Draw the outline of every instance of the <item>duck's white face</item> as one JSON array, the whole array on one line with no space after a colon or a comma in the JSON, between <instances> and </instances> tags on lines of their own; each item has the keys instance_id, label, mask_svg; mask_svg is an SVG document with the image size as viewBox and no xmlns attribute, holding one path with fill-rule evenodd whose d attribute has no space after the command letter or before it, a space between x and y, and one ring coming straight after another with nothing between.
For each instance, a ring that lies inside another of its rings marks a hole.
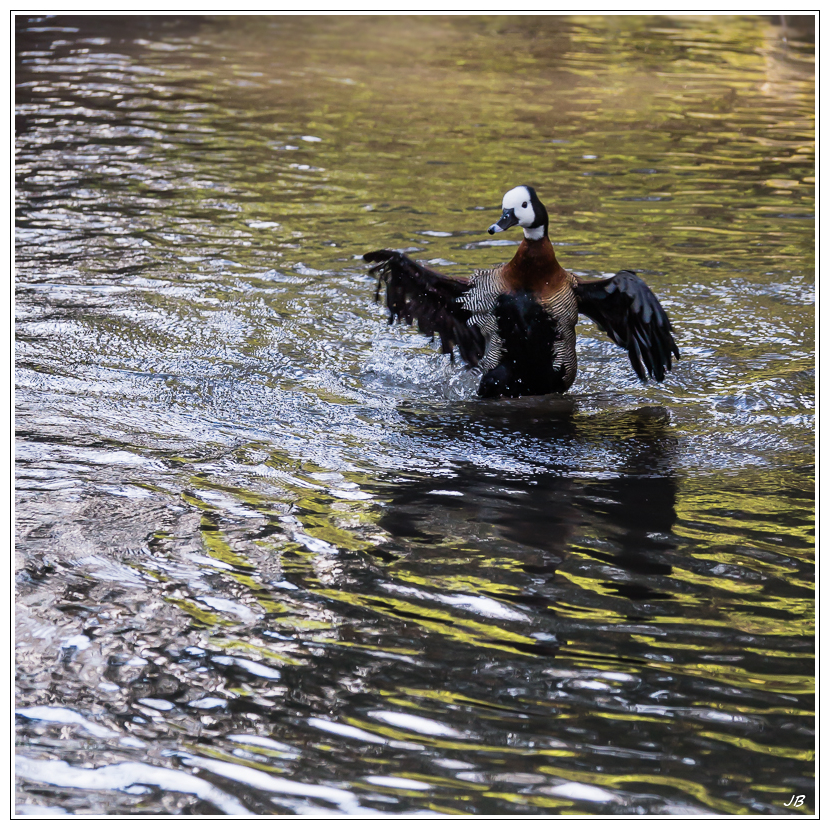
<instances>
[{"instance_id":1,"label":"duck's white face","mask_svg":"<svg viewBox=\"0 0 830 830\"><path fill-rule=\"evenodd\" d=\"M524 228L529 228L533 226L536 220L535 213L532 206L530 194L526 186L518 186L507 192L503 197L502 206L503 211L513 210L518 225Z\"/></svg>"},{"instance_id":2,"label":"duck's white face","mask_svg":"<svg viewBox=\"0 0 830 830\"><path fill-rule=\"evenodd\" d=\"M514 225L518 225L523 228L525 237L529 239L541 239L544 235L544 226L533 227L537 224L537 218L532 203L532 197L527 187L523 186L518 186L505 193L502 203L503 214L500 220L489 227L488 232L492 234L506 230Z\"/></svg>"}]
</instances>

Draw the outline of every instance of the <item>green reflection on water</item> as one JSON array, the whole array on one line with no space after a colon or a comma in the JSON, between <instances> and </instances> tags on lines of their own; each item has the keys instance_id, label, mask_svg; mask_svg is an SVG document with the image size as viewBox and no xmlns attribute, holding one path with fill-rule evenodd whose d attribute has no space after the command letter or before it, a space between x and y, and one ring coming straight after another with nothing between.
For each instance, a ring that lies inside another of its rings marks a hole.
<instances>
[{"instance_id":1,"label":"green reflection on water","mask_svg":"<svg viewBox=\"0 0 830 830\"><path fill-rule=\"evenodd\" d=\"M765 210L813 212L813 64L809 52L783 54L775 26L758 17L666 18L660 26L651 18L470 17L415 18L263 18L255 24L237 18L206 25L203 38L220 37L237 61L227 66L210 65L212 94L241 112L257 114L245 135L245 184L251 196L239 200L240 213L228 217L238 231L279 258L302 240L302 261L327 265L326 245L358 252L374 246L430 243L430 249L443 258L458 242L417 236L424 229L481 234L488 223L478 206L494 207L507 186L526 180L536 185L549 206L554 243L591 247L591 267L639 267L673 274L705 258L740 269L791 259L796 266L812 269L813 220L766 220ZM228 112L209 109L191 114L218 135L212 140L221 155ZM468 252L471 267L491 263L490 250ZM248 219L281 223L266 234L251 231ZM212 190L187 192L194 206L212 195ZM233 78L252 71L258 76L240 87ZM703 47L714 37L721 39L719 48ZM222 176L242 174L233 164ZM181 80L193 85L193 68ZM725 233L740 243L725 244Z\"/></svg>"}]
</instances>

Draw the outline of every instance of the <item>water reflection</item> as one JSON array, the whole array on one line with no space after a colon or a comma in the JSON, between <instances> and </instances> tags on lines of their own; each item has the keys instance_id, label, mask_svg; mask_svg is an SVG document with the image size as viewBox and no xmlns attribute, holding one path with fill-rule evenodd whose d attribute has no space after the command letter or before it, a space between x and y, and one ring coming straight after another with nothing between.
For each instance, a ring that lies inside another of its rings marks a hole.
<instances>
[{"instance_id":1,"label":"water reflection","mask_svg":"<svg viewBox=\"0 0 830 830\"><path fill-rule=\"evenodd\" d=\"M648 542L650 534L670 533L675 517L673 509L676 487L672 470L678 444L671 431L669 414L664 408L644 408L623 414L574 416L575 402L554 399L540 403L458 406L448 413L403 413L409 426L420 433L428 432L434 442L455 441L462 435L465 444L482 447L493 446L535 445L537 457L545 445L556 446L558 454L576 458L600 444L618 457L618 466L596 480L574 480L571 465L554 463L535 472L532 479L510 477L460 459L447 476L436 475L394 484L393 495L379 524L397 541L433 542L468 537L470 524L485 520L505 540L535 552L542 550L557 563L580 525L600 522L616 529L609 533L621 549L611 560L636 568L640 548L659 547Z\"/></svg>"},{"instance_id":2,"label":"water reflection","mask_svg":"<svg viewBox=\"0 0 830 830\"><path fill-rule=\"evenodd\" d=\"M672 532L676 486L670 467L677 448L665 409L642 409L615 417L574 418L573 405L554 399L542 402L507 403L455 408L451 416L409 412L407 423L420 432L429 431L437 442L462 434L475 445L524 443L571 444L569 452L579 456L577 445L612 444L621 460L619 468L600 479L576 479L570 469L539 469L531 479L500 474L459 460L449 474L397 479L379 491L388 500L377 524L389 534L391 543L383 546L389 572L415 588L396 588L396 594L406 596L406 617L416 620L415 603L423 603L421 618L429 628L435 608L467 608L494 619L529 621L532 615L544 614L543 629L561 604L579 604L580 598L563 571L601 569L607 578L602 584L609 613L628 619L648 619L652 612L648 602L671 597L649 584L649 577L668 576L673 572L665 554L677 547ZM556 634L507 639L498 629L489 637L491 644L530 654L555 655ZM611 596L637 601L634 606L622 607ZM464 626L456 617L452 625ZM477 645L484 644L478 631Z\"/></svg>"}]
</instances>

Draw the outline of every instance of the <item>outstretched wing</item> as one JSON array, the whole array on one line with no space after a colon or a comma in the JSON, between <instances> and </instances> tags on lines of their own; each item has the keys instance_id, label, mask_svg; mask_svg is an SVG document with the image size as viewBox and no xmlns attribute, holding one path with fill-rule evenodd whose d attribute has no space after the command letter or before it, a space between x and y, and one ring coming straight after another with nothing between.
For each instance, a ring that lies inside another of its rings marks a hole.
<instances>
[{"instance_id":1,"label":"outstretched wing","mask_svg":"<svg viewBox=\"0 0 830 830\"><path fill-rule=\"evenodd\" d=\"M381 284L386 283L386 304L390 314L389 323L401 318L411 325L416 320L420 332L430 336L439 336L443 353L452 355L454 346L458 346L462 359L471 367L478 364L485 351L485 338L478 326L469 322L473 313L459 302L461 296L472 287L469 280L451 278L425 267L397 251L380 250L367 253L363 257L366 262L374 264L369 273L378 277L375 299L379 301Z\"/></svg>"},{"instance_id":2,"label":"outstretched wing","mask_svg":"<svg viewBox=\"0 0 830 830\"><path fill-rule=\"evenodd\" d=\"M645 381L648 375L661 382L665 377L665 372L672 368L672 355L679 360L679 351L672 335L672 326L662 306L644 281L631 271L622 271L610 278L588 281L577 278L575 288L578 301L578 311L589 317L618 345L627 349L631 364L640 379Z\"/></svg>"}]
</instances>

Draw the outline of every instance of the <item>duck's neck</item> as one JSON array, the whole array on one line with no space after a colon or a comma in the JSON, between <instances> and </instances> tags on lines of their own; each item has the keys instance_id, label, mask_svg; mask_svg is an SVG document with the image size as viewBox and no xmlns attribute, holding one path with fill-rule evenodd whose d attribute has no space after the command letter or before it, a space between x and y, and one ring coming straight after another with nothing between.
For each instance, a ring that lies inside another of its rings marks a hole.
<instances>
[{"instance_id":1,"label":"duck's neck","mask_svg":"<svg viewBox=\"0 0 830 830\"><path fill-rule=\"evenodd\" d=\"M533 241L538 241L546 237L546 230L544 226L538 226L540 227L528 228L523 228L524 238Z\"/></svg>"},{"instance_id":2,"label":"duck's neck","mask_svg":"<svg viewBox=\"0 0 830 830\"><path fill-rule=\"evenodd\" d=\"M521 243L515 255L508 266L509 279L517 289L541 291L545 286L552 287L566 277L566 273L558 262L552 245L547 235L543 234L540 239L531 239L526 236Z\"/></svg>"}]
</instances>

